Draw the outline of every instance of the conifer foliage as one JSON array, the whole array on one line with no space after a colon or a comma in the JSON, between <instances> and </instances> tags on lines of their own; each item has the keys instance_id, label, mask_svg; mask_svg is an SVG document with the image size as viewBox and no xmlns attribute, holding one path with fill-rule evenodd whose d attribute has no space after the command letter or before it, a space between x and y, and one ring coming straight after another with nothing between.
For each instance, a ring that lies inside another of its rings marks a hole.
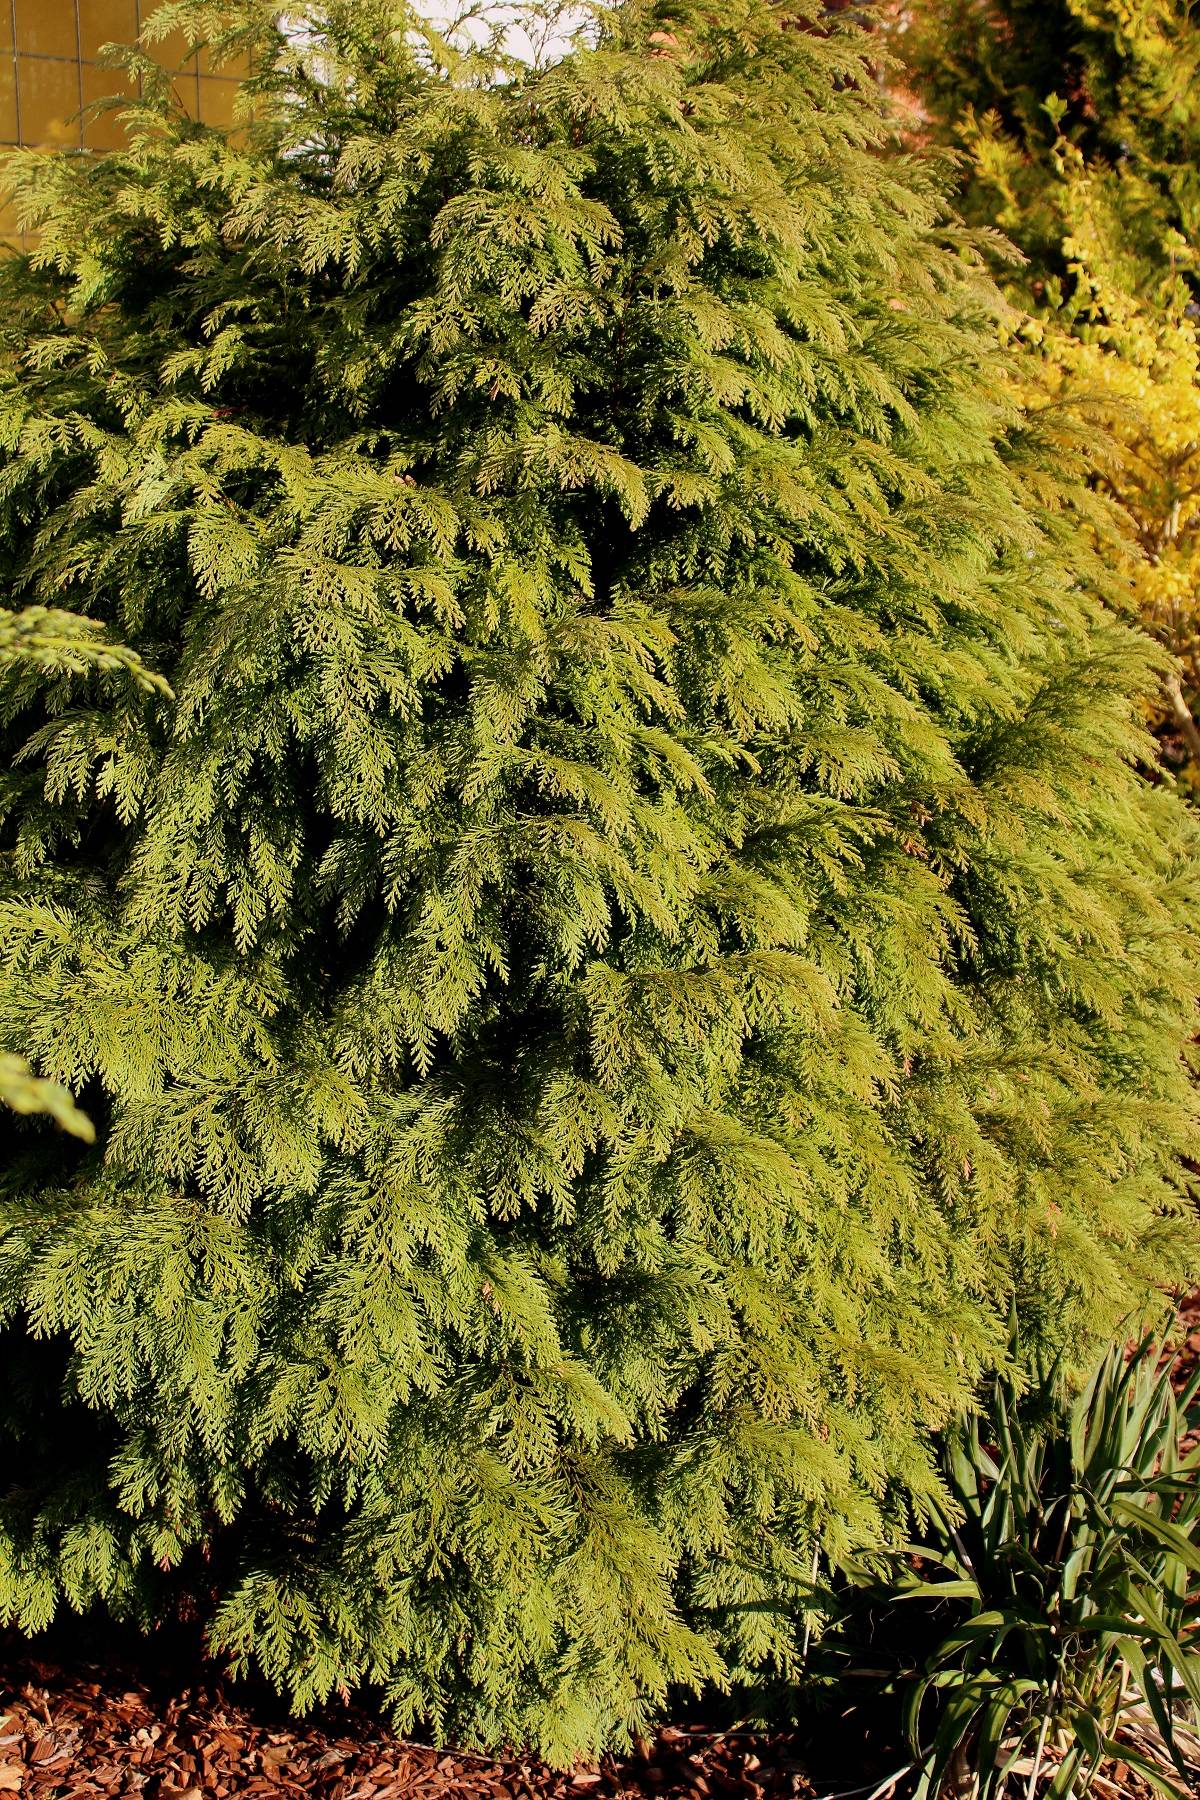
<instances>
[{"instance_id":1,"label":"conifer foliage","mask_svg":"<svg viewBox=\"0 0 1200 1800\"><path fill-rule=\"evenodd\" d=\"M72 608L171 687L91 664L4 668L1 1043L75 1091L98 1129L94 1148L14 1117L3 1162L0 1605L29 1630L69 1603L151 1621L182 1605L201 1613L215 1648L260 1667L301 1705L344 1685L378 1683L400 1723L567 1756L638 1729L671 1685L798 1669L812 1559L876 1540L934 1488L929 1436L1005 1355L1014 1298L1031 1342L1083 1344L1183 1264L1179 1151L1195 1139L1183 1051L1195 1002L1182 910L1193 845L1176 799L1136 777L1138 695L1158 678L1152 648L1117 617L1036 429L999 397L990 286L921 161L892 156L858 28L811 5L618 6L573 54L537 70L453 45L397 2L329 0L281 35L267 7L170 6L132 57L143 84L126 152L88 160L21 154L10 173L37 248L1 274L0 555L22 604ZM182 23L220 54L252 55L243 122L230 136L189 122L151 61L154 34Z\"/></svg>"},{"instance_id":2,"label":"conifer foliage","mask_svg":"<svg viewBox=\"0 0 1200 1800\"><path fill-rule=\"evenodd\" d=\"M1040 350L1040 378L1054 395L1100 419L1114 446L1100 444L1093 478L1118 500L1133 525L1139 556L1132 574L1142 618L1179 661L1164 681L1156 723L1165 751L1194 799L1200 794L1200 283L1200 21L1190 0L924 0L908 11L901 41L931 127L966 151L961 203L971 220L1001 228L1029 260L1004 271L1006 287L1023 314L1022 335Z\"/></svg>"}]
</instances>

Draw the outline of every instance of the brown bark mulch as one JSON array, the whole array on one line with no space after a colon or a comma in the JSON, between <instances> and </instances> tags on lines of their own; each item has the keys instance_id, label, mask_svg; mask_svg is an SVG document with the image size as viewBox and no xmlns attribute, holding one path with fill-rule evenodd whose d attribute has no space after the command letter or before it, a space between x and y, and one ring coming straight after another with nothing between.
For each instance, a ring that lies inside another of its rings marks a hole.
<instances>
[{"instance_id":1,"label":"brown bark mulch","mask_svg":"<svg viewBox=\"0 0 1200 1800\"><path fill-rule=\"evenodd\" d=\"M67 1667L29 1656L5 1658L0 1684L0 1800L223 1800L568 1800L619 1800L650 1795L655 1800L791 1800L816 1793L797 1756L793 1734L733 1734L667 1727L637 1755L604 1758L597 1769L561 1772L529 1759L498 1761L395 1739L366 1717L342 1716L334 1727L304 1722L266 1722L216 1683L157 1695L126 1671Z\"/></svg>"}]
</instances>

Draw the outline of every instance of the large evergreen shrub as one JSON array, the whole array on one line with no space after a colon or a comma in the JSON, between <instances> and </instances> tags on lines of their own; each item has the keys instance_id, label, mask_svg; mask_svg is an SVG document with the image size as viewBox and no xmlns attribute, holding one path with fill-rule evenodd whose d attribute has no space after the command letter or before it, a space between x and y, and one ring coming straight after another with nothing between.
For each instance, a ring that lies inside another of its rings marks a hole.
<instances>
[{"instance_id":1,"label":"large evergreen shrub","mask_svg":"<svg viewBox=\"0 0 1200 1800\"><path fill-rule=\"evenodd\" d=\"M23 155L11 167L37 250L3 269L0 550L11 587L104 622L176 695L75 670L5 678L0 1040L79 1092L100 1133L93 1151L24 1120L3 1163L0 1601L28 1629L68 1600L150 1620L186 1602L215 1642L306 1701L340 1684L379 1681L400 1720L566 1754L635 1728L671 1683L797 1664L810 1559L885 1532L936 1481L928 1438L1004 1356L1013 1298L1032 1341L1083 1344L1182 1264L1180 1150L1195 1139L1182 1051L1195 1001L1183 925L1189 849L1181 808L1135 775L1137 694L1155 677L1151 647L1120 619L1036 426L1001 400L988 285L922 162L891 157L860 37L816 6L620 7L593 48L537 73L458 56L399 5L332 0L285 43L263 12L184 7L197 29L254 51L249 117L230 139L187 122L145 58L130 152L95 160Z\"/></svg>"}]
</instances>

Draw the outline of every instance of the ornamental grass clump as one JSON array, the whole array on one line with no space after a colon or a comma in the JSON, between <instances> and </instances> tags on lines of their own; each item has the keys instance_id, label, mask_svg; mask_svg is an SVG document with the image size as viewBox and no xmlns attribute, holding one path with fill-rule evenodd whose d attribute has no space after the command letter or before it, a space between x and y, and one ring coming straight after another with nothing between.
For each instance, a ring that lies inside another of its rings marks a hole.
<instances>
[{"instance_id":1,"label":"ornamental grass clump","mask_svg":"<svg viewBox=\"0 0 1200 1800\"><path fill-rule=\"evenodd\" d=\"M172 691L93 667L3 670L0 1041L73 1090L98 1131L90 1150L35 1120L2 1125L0 1609L31 1631L68 1605L150 1622L186 1608L235 1666L255 1664L297 1704L373 1683L401 1725L568 1758L641 1731L670 1686L787 1677L800 1667L812 1560L884 1540L941 1491L932 1439L1006 1355L1013 1299L1029 1343L1079 1352L1185 1263L1195 972L1186 929L1195 835L1169 786L1144 783L1138 707L1161 673L1097 547L1110 526L1038 420L1002 397L991 285L928 164L895 150L859 29L816 5L616 6L569 55L538 69L451 42L401 3L329 0L276 23L270 6L172 5L143 34L126 151L96 158L20 153L7 166L32 247L0 270L0 557L18 604L73 608ZM230 134L189 121L150 53L176 27L253 69Z\"/></svg>"},{"instance_id":2,"label":"ornamental grass clump","mask_svg":"<svg viewBox=\"0 0 1200 1800\"><path fill-rule=\"evenodd\" d=\"M922 1667L899 1672L892 1685L904 1694L908 1740L917 1758L914 1800L935 1800L944 1793L969 1793L983 1800L1046 1794L1049 1800L1074 1800L1092 1791L1103 1764L1124 1763L1161 1795L1187 1800L1200 1769L1200 1445L1184 1454L1180 1446L1200 1385L1198 1371L1177 1400L1170 1366L1156 1364L1157 1344L1148 1337L1131 1358L1120 1344L1110 1350L1074 1401L1064 1394L1058 1366L1044 1369L1030 1392L1001 1377L985 1410L949 1431L942 1451L948 1503L936 1505L924 1536L896 1564L891 1587L866 1590L875 1603L873 1660L908 1641L930 1639Z\"/></svg>"}]
</instances>

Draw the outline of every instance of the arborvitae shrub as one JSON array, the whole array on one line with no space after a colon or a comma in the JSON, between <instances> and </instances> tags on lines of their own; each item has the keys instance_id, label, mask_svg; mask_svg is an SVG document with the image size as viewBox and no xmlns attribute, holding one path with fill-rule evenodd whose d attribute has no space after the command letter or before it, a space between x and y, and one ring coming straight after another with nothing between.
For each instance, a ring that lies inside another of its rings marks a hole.
<instances>
[{"instance_id":1,"label":"arborvitae shrub","mask_svg":"<svg viewBox=\"0 0 1200 1800\"><path fill-rule=\"evenodd\" d=\"M810 6L620 7L591 48L537 73L458 57L399 6L343 0L285 44L263 14L181 9L254 59L245 119L231 137L188 123L146 61L129 152L92 160L22 154L11 169L35 248L1 276L0 553L15 592L102 621L175 695L79 669L4 674L1 1041L76 1090L99 1129L94 1150L21 1120L3 1159L0 1599L31 1630L66 1603L152 1620L181 1605L303 1703L344 1683L379 1682L400 1722L567 1755L638 1728L671 1684L797 1668L811 1562L892 1530L935 1480L928 1438L1005 1354L1014 1300L1030 1342L1085 1345L1183 1263L1179 1151L1195 1140L1183 1050L1195 1002L1183 926L1190 844L1175 796L1136 775L1138 693L1156 678L1151 647L1122 620L1038 425L1002 400L989 286L925 164L892 155L859 35Z\"/></svg>"}]
</instances>

